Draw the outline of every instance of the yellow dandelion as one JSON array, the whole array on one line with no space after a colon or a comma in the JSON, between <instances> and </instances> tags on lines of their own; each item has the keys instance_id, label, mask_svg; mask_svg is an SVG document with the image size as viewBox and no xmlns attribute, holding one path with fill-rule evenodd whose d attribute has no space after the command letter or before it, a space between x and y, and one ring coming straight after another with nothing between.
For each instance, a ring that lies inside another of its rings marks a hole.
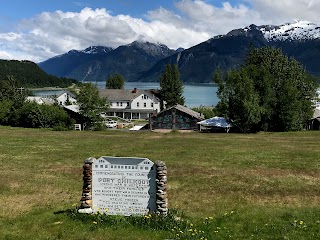
<instances>
[{"instance_id":1,"label":"yellow dandelion","mask_svg":"<svg viewBox=\"0 0 320 240\"><path fill-rule=\"evenodd\" d=\"M95 221L93 221L93 224L97 224L97 222Z\"/></svg>"},{"instance_id":2,"label":"yellow dandelion","mask_svg":"<svg viewBox=\"0 0 320 240\"><path fill-rule=\"evenodd\" d=\"M301 225L304 223L301 219L299 223Z\"/></svg>"}]
</instances>

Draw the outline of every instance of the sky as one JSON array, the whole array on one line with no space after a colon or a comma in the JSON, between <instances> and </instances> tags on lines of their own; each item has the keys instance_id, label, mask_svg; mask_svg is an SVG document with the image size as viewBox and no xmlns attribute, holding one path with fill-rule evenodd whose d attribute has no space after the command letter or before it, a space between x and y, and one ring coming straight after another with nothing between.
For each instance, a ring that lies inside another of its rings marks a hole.
<instances>
[{"instance_id":1,"label":"sky","mask_svg":"<svg viewBox=\"0 0 320 240\"><path fill-rule=\"evenodd\" d=\"M320 0L232 0L228 1L214 0L79 0L30 0L26 1L16 0L1 0L0 17L0 59L7 59L28 60L36 62L40 62L52 57L65 53L73 49L82 50L90 46L106 46L115 48L121 45L129 44L135 40L166 44L171 49L188 48L205 41L217 35L225 34L234 29L243 28L252 24L259 25L269 24L278 25L299 20L304 20L320 24Z\"/></svg>"}]
</instances>

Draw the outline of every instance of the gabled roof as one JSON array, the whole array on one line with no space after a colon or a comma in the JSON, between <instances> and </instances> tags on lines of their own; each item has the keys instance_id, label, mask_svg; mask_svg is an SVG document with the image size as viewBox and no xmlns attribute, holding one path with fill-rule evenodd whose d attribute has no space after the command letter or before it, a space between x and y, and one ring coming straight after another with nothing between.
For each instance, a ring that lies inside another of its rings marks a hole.
<instances>
[{"instance_id":1,"label":"gabled roof","mask_svg":"<svg viewBox=\"0 0 320 240\"><path fill-rule=\"evenodd\" d=\"M79 113L79 105L66 105L68 106L64 106L64 108L76 113Z\"/></svg>"},{"instance_id":2,"label":"gabled roof","mask_svg":"<svg viewBox=\"0 0 320 240\"><path fill-rule=\"evenodd\" d=\"M62 90L64 91L56 96L57 98L66 93L70 96L74 98L76 98L76 95L67 90Z\"/></svg>"},{"instance_id":3,"label":"gabled roof","mask_svg":"<svg viewBox=\"0 0 320 240\"><path fill-rule=\"evenodd\" d=\"M179 104L175 105L171 107L167 108L157 114L160 114L166 111L170 110L174 108L191 116L200 120L204 119L204 117L200 114L202 113L199 113L190 109Z\"/></svg>"},{"instance_id":4,"label":"gabled roof","mask_svg":"<svg viewBox=\"0 0 320 240\"><path fill-rule=\"evenodd\" d=\"M153 93L147 90L141 90L137 89L133 90L121 89L99 89L99 93L100 97L106 97L108 100L113 101L117 100L128 101L132 100L143 94L155 95Z\"/></svg>"}]
</instances>

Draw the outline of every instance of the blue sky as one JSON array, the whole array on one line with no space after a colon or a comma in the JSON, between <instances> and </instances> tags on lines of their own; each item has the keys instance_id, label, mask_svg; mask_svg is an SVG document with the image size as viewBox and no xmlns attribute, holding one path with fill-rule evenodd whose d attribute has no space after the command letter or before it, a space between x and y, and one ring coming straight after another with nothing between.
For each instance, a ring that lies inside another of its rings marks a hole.
<instances>
[{"instance_id":1,"label":"blue sky","mask_svg":"<svg viewBox=\"0 0 320 240\"><path fill-rule=\"evenodd\" d=\"M81 11L84 7L97 8L106 8L111 11L115 14L129 14L135 17L143 17L147 11L162 7L167 9L174 10L174 4L179 1L165 0L158 1L152 0L86 0L88 1L80 0L29 0L25 1L17 0L2 0L1 2L2 4L0 10L0 16L15 20L23 18L29 18L39 13L46 11L50 11L50 12L58 10L67 11ZM204 2L210 3L217 6L221 6L222 1L216 0L208 0ZM244 1L237 0L228 1L232 4L237 4Z\"/></svg>"},{"instance_id":2,"label":"blue sky","mask_svg":"<svg viewBox=\"0 0 320 240\"><path fill-rule=\"evenodd\" d=\"M116 48L121 45L128 44L136 40L162 43L173 49L180 47L188 48L217 35L224 34L233 29L246 27L251 24L261 25L266 24L278 25L300 19L320 24L320 0L232 0L228 1L212 0L164 0L160 1L148 0L14 0L2 0L0 11L0 59L26 59L37 62L66 52L72 49L80 50L92 45L102 45Z\"/></svg>"}]
</instances>

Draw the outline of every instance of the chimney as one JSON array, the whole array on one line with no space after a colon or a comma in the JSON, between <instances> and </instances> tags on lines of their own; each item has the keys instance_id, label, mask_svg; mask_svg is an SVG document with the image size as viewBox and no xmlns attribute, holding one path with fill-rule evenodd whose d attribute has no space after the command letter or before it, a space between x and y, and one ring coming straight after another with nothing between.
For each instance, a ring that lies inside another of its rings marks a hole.
<instances>
[{"instance_id":1,"label":"chimney","mask_svg":"<svg viewBox=\"0 0 320 240\"><path fill-rule=\"evenodd\" d=\"M134 88L132 92L132 93L136 93L137 92L137 88Z\"/></svg>"}]
</instances>

